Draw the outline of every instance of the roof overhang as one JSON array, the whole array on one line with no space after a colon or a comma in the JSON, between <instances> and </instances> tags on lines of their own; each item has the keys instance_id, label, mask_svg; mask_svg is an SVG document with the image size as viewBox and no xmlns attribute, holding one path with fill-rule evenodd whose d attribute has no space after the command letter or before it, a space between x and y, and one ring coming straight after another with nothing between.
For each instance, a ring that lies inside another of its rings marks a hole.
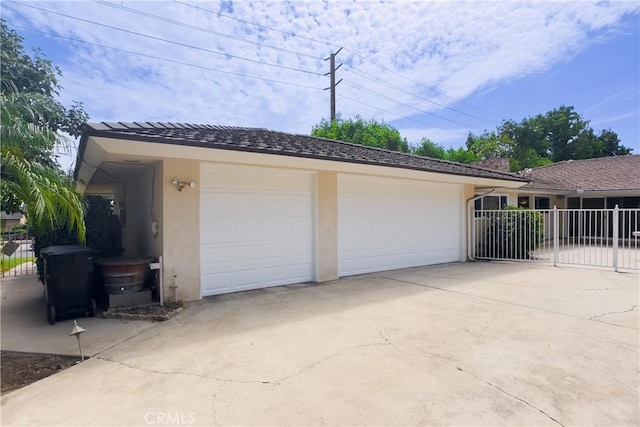
<instances>
[{"instance_id":1,"label":"roof overhang","mask_svg":"<svg viewBox=\"0 0 640 427\"><path fill-rule=\"evenodd\" d=\"M594 190L572 189L539 189L527 187L522 187L518 190L523 194L533 194L556 195L562 195L568 197L605 197L618 196L623 197L630 196L640 197L640 188L636 189L616 189Z\"/></svg>"},{"instance_id":2,"label":"roof overhang","mask_svg":"<svg viewBox=\"0 0 640 427\"><path fill-rule=\"evenodd\" d=\"M153 164L164 159L175 159L192 160L297 169L309 169L378 176L383 176L439 182L466 184L488 187L519 188L527 182L513 180L478 177L389 166L376 165L355 161L342 161L311 158L284 154L272 154L225 149L212 148L115 138L96 135L85 135L81 140L74 175L78 191L84 193L89 185L104 185L110 176L116 176L129 166Z\"/></svg>"}]
</instances>

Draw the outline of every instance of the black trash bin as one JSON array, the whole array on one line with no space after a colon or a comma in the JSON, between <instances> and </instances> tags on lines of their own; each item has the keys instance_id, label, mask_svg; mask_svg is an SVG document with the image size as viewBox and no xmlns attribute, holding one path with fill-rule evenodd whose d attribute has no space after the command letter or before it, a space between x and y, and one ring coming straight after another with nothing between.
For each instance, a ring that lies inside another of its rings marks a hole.
<instances>
[{"instance_id":1,"label":"black trash bin","mask_svg":"<svg viewBox=\"0 0 640 427\"><path fill-rule=\"evenodd\" d=\"M94 262L92 249L84 246L74 245L48 246L41 251L44 268L45 296L47 307L47 319L51 324L55 324L56 320L65 317L89 313L87 314L92 317L96 315L96 303L94 297L93 274Z\"/></svg>"}]
</instances>

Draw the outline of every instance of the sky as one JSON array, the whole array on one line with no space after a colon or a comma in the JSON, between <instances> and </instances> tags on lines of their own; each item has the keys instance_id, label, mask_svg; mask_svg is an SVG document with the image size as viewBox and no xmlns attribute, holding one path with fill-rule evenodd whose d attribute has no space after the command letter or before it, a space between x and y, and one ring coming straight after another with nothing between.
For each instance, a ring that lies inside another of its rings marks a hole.
<instances>
[{"instance_id":1,"label":"sky","mask_svg":"<svg viewBox=\"0 0 640 427\"><path fill-rule=\"evenodd\" d=\"M413 145L425 137L447 147L463 147L468 133L495 129L504 119L520 120L569 104L597 131L610 128L618 134L622 143L640 154L640 1L559 2L365 1L273 1L108 1L99 0L68 2L2 1L1 17L23 37L26 50L37 47L62 70L60 99L67 107L74 101L82 102L93 121L160 121L257 127L308 135L314 125L330 116L329 63L325 59L336 52L337 77L337 111L346 119L357 115L391 124ZM74 151L59 160L66 169L74 161Z\"/></svg>"}]
</instances>

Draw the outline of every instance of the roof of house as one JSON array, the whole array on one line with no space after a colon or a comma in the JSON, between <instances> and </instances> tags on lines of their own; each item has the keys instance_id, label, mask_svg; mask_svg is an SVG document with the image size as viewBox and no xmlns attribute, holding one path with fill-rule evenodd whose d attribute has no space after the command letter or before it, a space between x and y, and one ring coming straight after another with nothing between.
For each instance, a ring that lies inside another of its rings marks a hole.
<instances>
[{"instance_id":1,"label":"roof of house","mask_svg":"<svg viewBox=\"0 0 640 427\"><path fill-rule=\"evenodd\" d=\"M333 140L303 135L298 135L258 128L155 122L157 123L85 123L78 156L82 156L88 136L113 138L149 142L271 154L383 166L432 172L513 181L526 181L526 179L516 174L497 171L481 167L412 155ZM82 162L77 162L76 171L77 176L79 166Z\"/></svg>"},{"instance_id":2,"label":"roof of house","mask_svg":"<svg viewBox=\"0 0 640 427\"><path fill-rule=\"evenodd\" d=\"M580 160L567 160L540 167L525 170L521 173L531 181L522 188L542 189L600 191L613 190L640 190L640 155L626 155Z\"/></svg>"}]
</instances>

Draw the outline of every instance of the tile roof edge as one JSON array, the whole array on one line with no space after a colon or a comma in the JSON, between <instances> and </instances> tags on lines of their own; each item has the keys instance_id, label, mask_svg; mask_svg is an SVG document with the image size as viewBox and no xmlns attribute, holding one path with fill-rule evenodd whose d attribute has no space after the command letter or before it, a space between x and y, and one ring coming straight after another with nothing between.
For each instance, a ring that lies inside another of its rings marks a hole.
<instances>
[{"instance_id":1,"label":"tile roof edge","mask_svg":"<svg viewBox=\"0 0 640 427\"><path fill-rule=\"evenodd\" d=\"M512 181L529 182L530 180L517 173L504 172L478 166L428 157L422 156L418 156L407 153L343 141L309 135L291 133L263 128L198 124L196 128L188 128L183 122L181 127L177 127L175 122L129 122L126 124L135 124L137 128L128 127L122 122L103 122L88 122L84 125L92 131L98 133L106 133L123 131L150 130L159 130L152 125L158 125L162 126L166 129L187 130L227 130L250 131L263 131L292 136L307 138L372 150L407 156L413 158L423 158L435 162L454 165L469 169L492 173ZM95 126L106 126L110 129L96 129ZM140 123L147 123L148 127L140 126Z\"/></svg>"},{"instance_id":2,"label":"tile roof edge","mask_svg":"<svg viewBox=\"0 0 640 427\"><path fill-rule=\"evenodd\" d=\"M98 132L120 131L150 130L168 129L183 130L233 130L256 131L262 131L279 132L270 130L266 128L256 127L248 127L228 125L221 125L199 124L183 122L151 122L145 121L123 122L113 122L101 121L99 122L87 122L83 125L88 129ZM96 129L96 126L105 126L111 128L108 130ZM136 125L134 127L129 125Z\"/></svg>"},{"instance_id":3,"label":"tile roof edge","mask_svg":"<svg viewBox=\"0 0 640 427\"><path fill-rule=\"evenodd\" d=\"M432 161L442 163L455 165L498 174L513 178L518 178L524 182L529 181L522 176L511 172L505 172L473 165L451 161L429 157L423 156L419 156L408 153L398 151L394 151L377 147L373 147L355 143L310 135L296 134L278 131L270 131L273 132L280 133L289 135L315 139L335 143L363 148L367 149L393 153L395 154L402 155L414 158L423 158Z\"/></svg>"},{"instance_id":4,"label":"tile roof edge","mask_svg":"<svg viewBox=\"0 0 640 427\"><path fill-rule=\"evenodd\" d=\"M533 171L540 170L546 168L567 164L580 163L584 163L596 161L600 161L608 159L621 158L628 158L638 156L640 159L640 154L633 154L629 154L612 156L608 156L598 157L586 159L572 159L564 160L533 168L528 168Z\"/></svg>"}]
</instances>

